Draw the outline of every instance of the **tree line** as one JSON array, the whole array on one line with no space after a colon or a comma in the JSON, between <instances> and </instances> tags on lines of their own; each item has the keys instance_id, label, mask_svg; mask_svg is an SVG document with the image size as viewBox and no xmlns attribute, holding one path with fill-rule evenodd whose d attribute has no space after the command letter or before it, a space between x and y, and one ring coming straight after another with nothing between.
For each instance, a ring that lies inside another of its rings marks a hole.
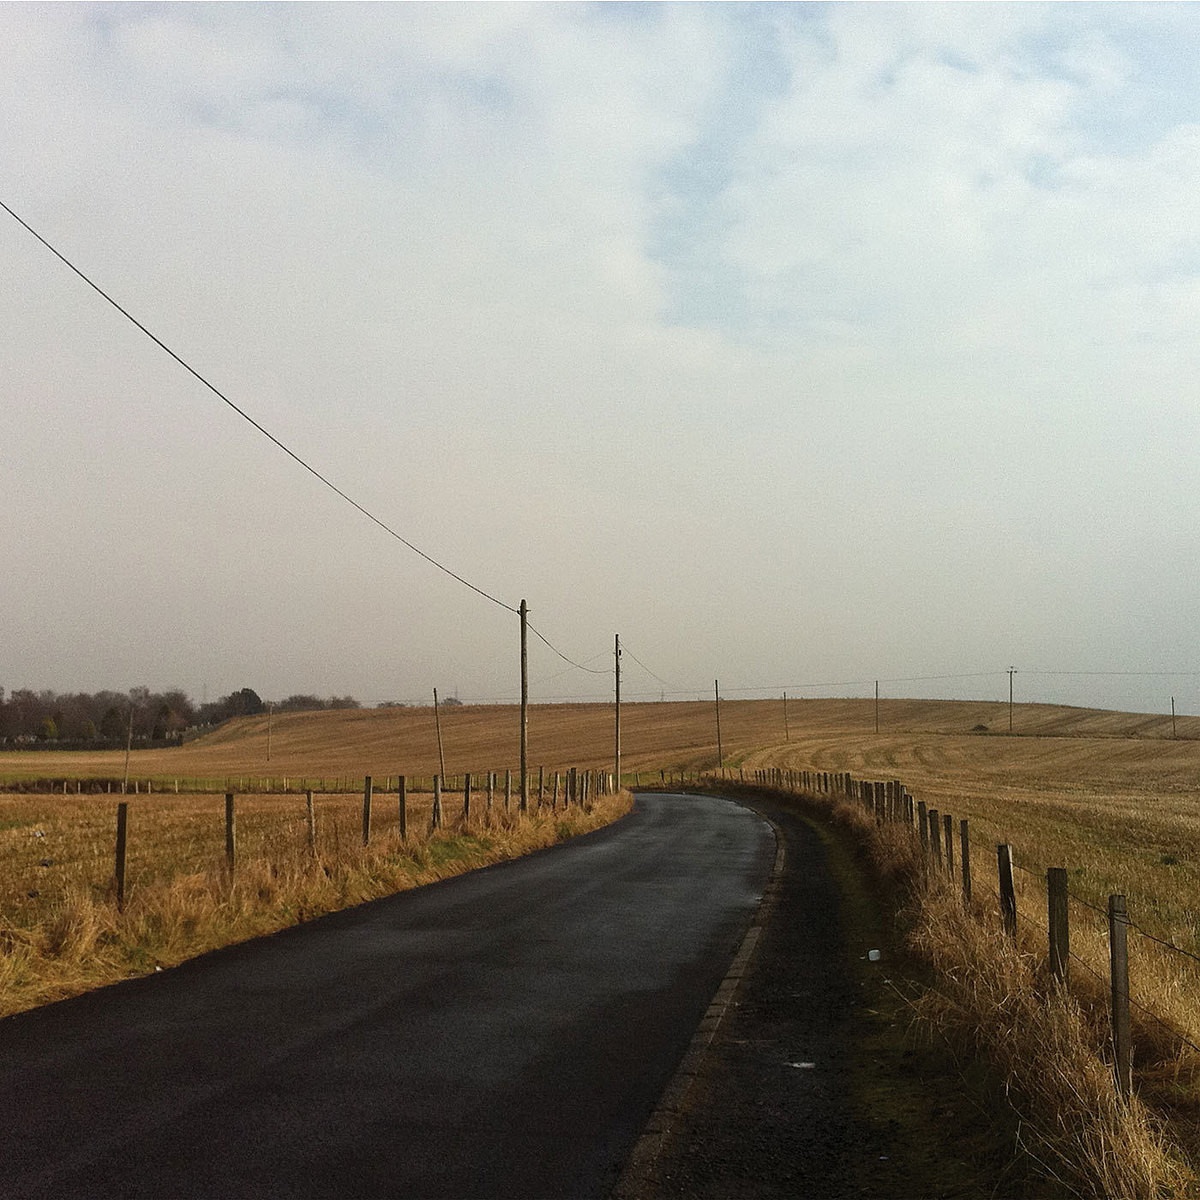
<instances>
[{"instance_id":1,"label":"tree line","mask_svg":"<svg viewBox=\"0 0 1200 1200\"><path fill-rule=\"evenodd\" d=\"M254 689L246 686L214 701L196 704L179 688L156 693L145 687L135 687L128 692L60 693L49 690L14 689L10 693L0 686L0 746L26 745L41 743L67 743L93 746L124 745L131 734L135 744L181 742L188 731L211 727L235 717L264 713L269 705L277 712L359 708L361 703L350 696L321 697L299 693L277 702L265 702Z\"/></svg>"}]
</instances>

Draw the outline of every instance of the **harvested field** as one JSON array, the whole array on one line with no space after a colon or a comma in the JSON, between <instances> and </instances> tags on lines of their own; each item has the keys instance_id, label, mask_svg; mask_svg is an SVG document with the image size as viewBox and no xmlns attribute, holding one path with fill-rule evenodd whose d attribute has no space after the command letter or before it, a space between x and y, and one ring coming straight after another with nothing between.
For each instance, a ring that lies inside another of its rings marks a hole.
<instances>
[{"instance_id":1,"label":"harvested field","mask_svg":"<svg viewBox=\"0 0 1200 1200\"><path fill-rule=\"evenodd\" d=\"M1109 891L1125 892L1135 921L1186 950L1200 950L1200 717L1179 717L1173 740L1170 717L1035 705L1016 705L1013 736L1007 735L1009 708L1004 703L889 700L880 704L880 733L875 732L872 700L790 700L786 739L781 701L722 701L721 717L726 766L780 765L848 772L864 778L899 778L928 806L970 819L979 861L975 877L986 884L996 841L1013 843L1028 919L1041 920L1039 877L1050 864L1070 868L1072 894L1102 907ZM345 791L343 818L352 828L363 774L372 774L379 788L402 772L425 788L439 766L432 708L286 713L271 721L269 761L267 716L240 719L177 749L133 752L130 779L153 782L156 792L199 784L215 792L287 785L292 795L262 800L277 807L284 824L302 819L303 786ZM626 704L621 711L625 783L666 770L709 768L716 762L715 713L711 702ZM533 706L530 713L530 764L547 770L547 787L555 769L608 767L612 752L612 708L606 705ZM441 721L449 773L516 770L518 711L509 705L444 708ZM67 780L71 792L85 780L121 779L124 754L39 751L0 754L0 781ZM50 828L66 821L102 846L97 863L111 853L112 802L60 795L35 819ZM1157 1000L1200 1042L1200 1008L1188 999L1189 989L1164 980ZM46 880L41 854L22 843L23 865L13 868L18 900ZM209 814L189 851L197 863L219 860L220 820ZM1081 912L1077 949L1103 949ZM3 800L0 823L20 820L29 822ZM253 818L246 812L244 836L253 837ZM186 801L167 796L163 812ZM218 806L217 799L185 803Z\"/></svg>"}]
</instances>

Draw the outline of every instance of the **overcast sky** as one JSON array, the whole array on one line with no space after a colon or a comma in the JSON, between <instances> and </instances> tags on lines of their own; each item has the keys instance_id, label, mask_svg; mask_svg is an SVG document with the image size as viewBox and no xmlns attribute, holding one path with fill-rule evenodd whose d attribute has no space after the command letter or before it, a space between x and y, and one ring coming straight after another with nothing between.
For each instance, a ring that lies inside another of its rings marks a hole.
<instances>
[{"instance_id":1,"label":"overcast sky","mask_svg":"<svg viewBox=\"0 0 1200 1200\"><path fill-rule=\"evenodd\" d=\"M571 659L608 671L614 633L664 684L625 658L625 693L754 689L867 694L842 684L884 678L883 695L1006 696L1011 664L1019 698L1200 712L1200 676L1033 675L1035 671L1167 673L1200 669L1200 404L1200 9L1193 6L1019 5L72 5L0 4L0 197L237 404L398 533L510 607L527 598L533 624ZM518 618L435 569L377 528L261 437L0 211L1 686L74 690L179 686L199 700L249 685L268 698L308 692L419 702L440 693L514 700L518 693ZM530 669L534 698L609 695L612 678L573 670L535 640Z\"/></svg>"}]
</instances>

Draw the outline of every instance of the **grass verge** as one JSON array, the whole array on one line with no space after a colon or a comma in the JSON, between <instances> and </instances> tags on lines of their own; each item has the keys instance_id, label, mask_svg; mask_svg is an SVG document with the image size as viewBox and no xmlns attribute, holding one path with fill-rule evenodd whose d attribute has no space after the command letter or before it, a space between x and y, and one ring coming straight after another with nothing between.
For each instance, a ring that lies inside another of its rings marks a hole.
<instances>
[{"instance_id":1,"label":"grass verge","mask_svg":"<svg viewBox=\"0 0 1200 1200\"><path fill-rule=\"evenodd\" d=\"M1152 1200L1196 1194L1197 1176L1189 1157L1188 1108L1169 1110L1135 1096L1128 1104L1118 1099L1107 1059L1108 1024L1102 990L1075 987L1069 992L1050 978L1043 967L1044 951L1027 940L1011 940L984 904L967 907L945 876L930 869L910 829L878 823L862 806L837 795L809 796L783 790L771 793L795 803L848 838L894 916L896 939L921 970L925 985L906 1001L917 1031L929 1037L983 1104L990 1107L998 1128L1012 1130L1010 1157L1017 1166L997 1187L997 1194ZM1142 1064L1152 1077L1165 1069L1162 1061ZM1150 1096L1162 1094L1156 1078L1145 1080ZM737 792L738 786L723 783L718 790Z\"/></svg>"},{"instance_id":2,"label":"grass verge","mask_svg":"<svg viewBox=\"0 0 1200 1200\"><path fill-rule=\"evenodd\" d=\"M411 832L405 842L391 829L364 847L355 832L353 809L325 816L314 851L300 819L260 821L249 853L240 852L234 882L208 846L199 865L181 850L182 835L155 840L148 833L144 844L159 846L163 860L141 870L121 912L117 911L110 880L91 853L91 831L81 835L72 860L71 832L78 827L49 811L39 820L26 797L5 799L11 829L26 840L38 833L36 854L49 845L67 861L44 857L43 877L59 874L59 885L29 889L10 898L0 914L0 1017L126 978L168 967L213 949L272 932L338 910L535 851L609 823L630 811L631 795L598 796L585 807L517 813L496 810L468 829L459 822L433 834ZM163 829L169 829L171 802L164 800ZM153 810L148 805L141 814L143 828L148 827Z\"/></svg>"}]
</instances>

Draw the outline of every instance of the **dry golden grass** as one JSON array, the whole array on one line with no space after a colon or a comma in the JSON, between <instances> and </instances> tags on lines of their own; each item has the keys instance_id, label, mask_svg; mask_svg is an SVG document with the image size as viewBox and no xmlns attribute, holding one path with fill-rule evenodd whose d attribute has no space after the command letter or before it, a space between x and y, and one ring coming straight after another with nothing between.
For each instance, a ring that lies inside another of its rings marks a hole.
<instances>
[{"instance_id":1,"label":"dry golden grass","mask_svg":"<svg viewBox=\"0 0 1200 1200\"><path fill-rule=\"evenodd\" d=\"M397 797L378 794L374 797L371 845L363 847L361 794L317 796L316 850L310 850L304 795L254 795L237 797L237 870L231 887L224 858L224 802L221 796L130 796L129 841L125 910L117 912L114 891L115 800L92 796L0 795L0 855L7 885L0 900L0 1016L175 963L200 953L410 887L523 854L611 821L629 809L629 793L597 798L585 807L532 809L520 816L516 797L506 813L501 790L488 812L485 792L473 795L470 826L464 825L461 796L443 796L444 829L430 835L431 795L409 795L408 841L400 841Z\"/></svg>"},{"instance_id":2,"label":"dry golden grass","mask_svg":"<svg viewBox=\"0 0 1200 1200\"><path fill-rule=\"evenodd\" d=\"M1015 941L1004 932L994 903L985 896L966 907L957 883L925 857L912 828L878 824L867 808L836 795L802 796L801 805L848 833L887 895L896 903L898 923L910 951L930 968L929 982L912 1000L916 1022L957 1054L963 1075L986 1081L994 1102L1008 1106L1019 1118L1016 1152L1033 1167L1034 1180L1020 1179L1013 1185L1020 1196L1074 1196L1089 1200L1152 1200L1195 1195L1197 1180L1192 1111L1184 1105L1165 1110L1134 1096L1129 1103L1119 1100L1111 1071L1104 989L1089 979L1068 991L1051 978L1031 927L1026 926ZM1135 1036L1146 1036L1144 1025L1135 1025ZM1012 1194L1001 1181L996 1194Z\"/></svg>"},{"instance_id":3,"label":"dry golden grass","mask_svg":"<svg viewBox=\"0 0 1200 1200\"><path fill-rule=\"evenodd\" d=\"M1090 969L1103 978L1108 968L1105 920L1078 900L1103 908L1110 891L1126 894L1132 919L1149 933L1200 955L1200 718L1180 717L1174 741L1169 717L1017 704L1010 737L1006 703L883 701L878 734L871 700L792 700L788 704L790 736L785 738L781 701L721 702L725 764L849 771L860 778L899 779L932 808L971 820L974 874L981 903L995 886L995 842L1014 845L1025 950L1036 961L1045 920L1044 867L1065 866L1070 872L1075 986L1087 989ZM407 776L428 779L437 769L437 745L431 708L290 714L274 718L268 764L266 717L242 719L180 749L133 754L132 776L171 789L174 779L206 779L220 792L228 779L321 779ZM1200 965L1134 933L1130 942L1133 996L1138 1029L1137 1083L1145 1099L1174 1118L1176 1131L1200 1158L1200 1057L1171 1032L1200 1043ZM624 781L666 769L711 767L717 759L712 702L625 705L622 714ZM607 767L612 754L612 708L605 705L533 706L530 719L530 761L551 770ZM516 768L518 716L514 707L467 707L442 711L448 771ZM0 755L0 779L120 779L124 755L37 753ZM53 936L69 948L91 938L89 921L67 908ZM204 856L220 856L219 796L211 798ZM109 855L112 804L107 805L100 839ZM41 876L27 855L18 886ZM345 822L353 830L359 799L347 797ZM298 815L302 796L277 801ZM25 951L18 945L5 959L18 962Z\"/></svg>"},{"instance_id":4,"label":"dry golden grass","mask_svg":"<svg viewBox=\"0 0 1200 1200\"><path fill-rule=\"evenodd\" d=\"M175 779L207 779L220 791L226 778L328 779L369 774L379 779L400 774L428 779L439 770L433 708L398 708L279 714L272 718L269 761L266 715L237 719L182 747L132 753L130 778L152 779L169 788ZM715 763L716 748L713 704L668 703L622 705L623 764L627 773L670 765L695 767ZM613 712L611 704L531 705L529 724L529 763L549 769L611 767L613 752ZM465 706L442 709L441 720L448 775L519 768L519 710L513 706ZM122 779L124 751L80 752L29 751L0 753L0 781L31 779ZM782 736L778 708L756 702L722 702L722 734L727 754L747 751Z\"/></svg>"}]
</instances>

